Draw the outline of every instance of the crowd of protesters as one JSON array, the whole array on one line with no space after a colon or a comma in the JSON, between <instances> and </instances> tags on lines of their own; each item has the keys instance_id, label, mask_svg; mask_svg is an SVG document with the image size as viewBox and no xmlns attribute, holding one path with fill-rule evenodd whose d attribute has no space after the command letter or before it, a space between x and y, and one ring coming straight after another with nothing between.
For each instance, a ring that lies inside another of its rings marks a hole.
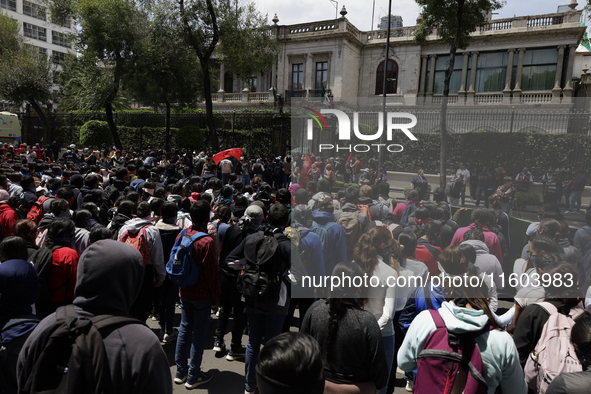
<instances>
[{"instance_id":1,"label":"crowd of protesters","mask_svg":"<svg viewBox=\"0 0 591 394\"><path fill-rule=\"evenodd\" d=\"M0 392L81 392L172 393L173 382L191 389L207 384L215 377L202 358L206 350L230 360L245 359L244 387L245 393L393 393L397 369L404 370L408 392L588 393L591 381L591 314L585 311L591 300L591 210L586 213L587 224L569 240L569 228L556 201L543 205L538 221L525 231L522 257L511 262L509 220L503 205L514 178L495 186L491 206L472 210L470 226L458 227L448 200L463 199L471 176L463 164L458 171L458 198L437 187L433 192L434 202L424 201L428 183L420 170L403 202L391 198L387 174L372 161L363 166L357 157L342 160L304 155L300 157L227 157L217 160L205 153L102 149L98 152L71 145L64 151L34 147L5 147L0 158L0 339ZM377 278L379 286L363 288L344 283L331 290L315 288L312 297L298 296L304 276L322 277L328 275ZM180 284L170 267L188 261L198 273L193 283ZM436 285L435 278L478 278L477 285ZM390 278L422 278L421 286L388 286ZM489 176L485 167L479 174L474 195L479 198ZM208 329L214 314L218 314L212 349L206 348ZM512 308L501 310L498 299L510 292L514 288ZM175 344L173 376L163 347ZM161 329L154 332L145 325L149 318L157 320ZM180 326L175 328L174 318L178 303L182 312ZM333 190L337 179L357 185ZM507 273L514 273L518 285L509 284ZM242 338L246 327L249 337L245 347ZM231 344L223 341L230 330Z\"/></svg>"}]
</instances>

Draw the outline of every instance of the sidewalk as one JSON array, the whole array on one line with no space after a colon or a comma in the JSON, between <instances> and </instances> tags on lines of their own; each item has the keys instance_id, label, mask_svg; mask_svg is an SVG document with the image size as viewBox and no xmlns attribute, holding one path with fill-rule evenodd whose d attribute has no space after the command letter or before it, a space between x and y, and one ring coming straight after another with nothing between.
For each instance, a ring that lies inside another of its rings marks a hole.
<instances>
[{"instance_id":1,"label":"sidewalk","mask_svg":"<svg viewBox=\"0 0 591 394\"><path fill-rule=\"evenodd\" d=\"M403 192L404 188L410 187L410 182L416 174L410 173L388 171L387 173L389 182L391 187L390 196L398 201L404 201L404 196ZM571 227L580 228L585 225L585 211L589 205L585 203L591 198L591 187L586 187L582 199L583 203L581 207L581 214L564 214L564 219L568 222ZM520 212L514 211L513 216L534 222L539 220L537 217L540 206L528 206ZM424 174L433 190L439 186L439 175L429 174ZM534 182L530 188L530 192L542 195L542 184L538 182ZM469 197L469 187L467 191L465 203L467 208L476 208L475 202ZM564 206L564 199L561 205Z\"/></svg>"}]
</instances>

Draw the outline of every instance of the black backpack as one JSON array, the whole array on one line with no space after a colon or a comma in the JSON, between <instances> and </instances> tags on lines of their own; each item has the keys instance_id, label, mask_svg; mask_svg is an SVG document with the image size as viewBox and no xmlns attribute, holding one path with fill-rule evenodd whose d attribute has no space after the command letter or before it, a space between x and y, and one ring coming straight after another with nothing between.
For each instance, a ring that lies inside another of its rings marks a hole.
<instances>
[{"instance_id":1,"label":"black backpack","mask_svg":"<svg viewBox=\"0 0 591 394\"><path fill-rule=\"evenodd\" d=\"M70 284L67 278L64 284L55 289L51 289L49 281L49 274L53 261L53 252L56 250L61 248L62 246L57 245L51 248L45 246L35 251L30 260L37 272L40 284L40 291L39 296L35 304L38 316L45 316L53 311L48 310L50 302L51 295L65 286L67 287Z\"/></svg>"},{"instance_id":2,"label":"black backpack","mask_svg":"<svg viewBox=\"0 0 591 394\"><path fill-rule=\"evenodd\" d=\"M259 231L258 233L249 237L246 241L244 247L244 255L246 259L246 263L244 269L239 273L237 281L237 287L239 291L244 297L246 301L254 304L271 302L278 297L285 271L282 262L275 258L279 245L278 238L283 237L283 233L277 233L273 234L267 231Z\"/></svg>"},{"instance_id":3,"label":"black backpack","mask_svg":"<svg viewBox=\"0 0 591 394\"><path fill-rule=\"evenodd\" d=\"M19 393L113 393L114 389L103 339L103 335L127 324L141 324L139 320L122 316L101 315L90 318L77 315L73 305L69 305L56 309L56 323L44 329L31 343L18 374Z\"/></svg>"}]
</instances>

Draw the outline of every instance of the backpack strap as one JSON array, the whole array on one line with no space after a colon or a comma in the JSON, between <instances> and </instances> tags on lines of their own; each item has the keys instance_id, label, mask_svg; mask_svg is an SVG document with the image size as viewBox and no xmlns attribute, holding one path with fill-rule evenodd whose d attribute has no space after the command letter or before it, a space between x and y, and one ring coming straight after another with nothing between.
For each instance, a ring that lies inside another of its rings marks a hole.
<instances>
[{"instance_id":1,"label":"backpack strap","mask_svg":"<svg viewBox=\"0 0 591 394\"><path fill-rule=\"evenodd\" d=\"M544 309L550 316L554 314L558 313L558 309L552 304L549 302L543 301L545 302L541 302L537 303L536 304Z\"/></svg>"},{"instance_id":2,"label":"backpack strap","mask_svg":"<svg viewBox=\"0 0 591 394\"><path fill-rule=\"evenodd\" d=\"M26 323L30 323L35 322L37 323L41 321L40 317L33 315L24 315L11 319L4 325L0 331L1 332L3 332L13 327Z\"/></svg>"},{"instance_id":3,"label":"backpack strap","mask_svg":"<svg viewBox=\"0 0 591 394\"><path fill-rule=\"evenodd\" d=\"M433 319L437 329L444 328L447 330L445 324L438 311L431 309L429 309L430 314Z\"/></svg>"}]
</instances>

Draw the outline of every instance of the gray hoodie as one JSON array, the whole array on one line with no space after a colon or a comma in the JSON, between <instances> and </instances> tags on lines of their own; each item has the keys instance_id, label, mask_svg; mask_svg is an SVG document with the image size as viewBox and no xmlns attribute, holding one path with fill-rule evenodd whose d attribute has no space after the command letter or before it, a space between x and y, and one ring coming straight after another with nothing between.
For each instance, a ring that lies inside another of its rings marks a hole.
<instances>
[{"instance_id":1,"label":"gray hoodie","mask_svg":"<svg viewBox=\"0 0 591 394\"><path fill-rule=\"evenodd\" d=\"M143 218L135 218L126 222L124 226L119 230L118 239L120 239L124 232L128 231L132 233L136 233L145 226L149 226L146 229L146 234L150 255L147 264L153 266L157 276L156 280L161 281L165 279L166 275L162 244L159 231L155 226L153 226L151 221Z\"/></svg>"},{"instance_id":2,"label":"gray hoodie","mask_svg":"<svg viewBox=\"0 0 591 394\"><path fill-rule=\"evenodd\" d=\"M502 267L496 257L489 253L489 249L484 242L477 240L469 240L461 242L464 244L468 244L473 246L476 252L476 259L475 266L479 268L481 273L483 273L488 276L492 275L497 288L500 291L504 289L504 284L502 279L503 271Z\"/></svg>"},{"instance_id":3,"label":"gray hoodie","mask_svg":"<svg viewBox=\"0 0 591 394\"><path fill-rule=\"evenodd\" d=\"M82 255L78 265L74 304L79 315L88 316L104 314L126 316L141 287L144 272L141 255L131 246L112 240L101 240L91 245ZM172 383L168 360L158 339L149 328L143 325L139 323L122 326L107 334L103 339L116 394L172 394ZM21 370L25 359L34 342L43 330L55 324L56 316L55 312L44 319L31 334L20 353L17 370Z\"/></svg>"}]
</instances>

